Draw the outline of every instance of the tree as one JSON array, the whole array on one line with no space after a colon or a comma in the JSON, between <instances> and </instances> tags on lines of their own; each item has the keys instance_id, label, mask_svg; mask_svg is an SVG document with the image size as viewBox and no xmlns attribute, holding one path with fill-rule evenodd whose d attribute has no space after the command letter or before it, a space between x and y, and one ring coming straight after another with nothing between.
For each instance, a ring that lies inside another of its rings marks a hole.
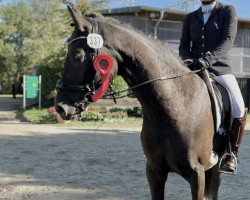
<instances>
[{"instance_id":1,"label":"tree","mask_svg":"<svg viewBox=\"0 0 250 200\"><path fill-rule=\"evenodd\" d=\"M76 2L76 6L80 9L83 15L96 14L94 15L99 16L101 15L98 11L101 9L109 8L108 3L109 5L110 0L94 0L90 1L84 0L77 0ZM61 0L63 4L68 4L72 6L75 5L71 0Z\"/></svg>"},{"instance_id":2,"label":"tree","mask_svg":"<svg viewBox=\"0 0 250 200\"><path fill-rule=\"evenodd\" d=\"M98 16L102 15L98 12L101 9L109 8L108 7L109 0L101 0L103 1L97 0L88 1L86 0L77 0L77 5L82 12L84 16L85 15L94 14Z\"/></svg>"},{"instance_id":3,"label":"tree","mask_svg":"<svg viewBox=\"0 0 250 200\"><path fill-rule=\"evenodd\" d=\"M182 11L189 12L193 10L197 7L198 1L200 4L200 0L174 0L173 6L172 4L169 8L176 10L180 10Z\"/></svg>"},{"instance_id":4,"label":"tree","mask_svg":"<svg viewBox=\"0 0 250 200\"><path fill-rule=\"evenodd\" d=\"M1 66L1 72L6 72L1 74L1 81L10 84L13 80L16 81L18 77L18 75L22 73L24 67L31 65L31 60L27 56L30 52L26 44L26 40L31 34L31 28L29 25L32 21L32 15L31 11L25 3L19 2L12 5L8 4L7 6L3 6L0 10L0 37L1 35L0 44L1 44L0 48Z\"/></svg>"},{"instance_id":5,"label":"tree","mask_svg":"<svg viewBox=\"0 0 250 200\"><path fill-rule=\"evenodd\" d=\"M31 74L31 69L35 64L39 63L54 54L61 53L63 48L65 50L65 42L67 37L71 31L66 26L65 18L62 16L65 14L61 2L55 1L35 0L31 0L29 4L21 1L3 6L0 9L0 59L1 57L0 66L0 80L6 92L9 92L12 83L17 81L19 76L23 73L27 74Z\"/></svg>"},{"instance_id":6,"label":"tree","mask_svg":"<svg viewBox=\"0 0 250 200\"><path fill-rule=\"evenodd\" d=\"M21 0L19 0L7 5L0 6L0 84L2 85L4 92L10 92L12 84L18 80L19 76L23 73L27 75L31 75L31 70L34 65L47 68L39 71L46 76L46 73L55 73L54 79L50 74L48 82L48 85L43 84L46 88L43 95L46 98L51 97L54 89L56 80L63 70L64 57L67 49L67 38L69 38L74 28L70 27L71 19L67 10L64 5L65 3L73 5L72 1L68 0L31 0L27 3ZM93 13L100 16L98 12L100 9L107 8L108 0L96 0L90 1L82 0L78 0L77 5L82 11L84 16ZM44 76L42 80L46 80Z\"/></svg>"}]
</instances>

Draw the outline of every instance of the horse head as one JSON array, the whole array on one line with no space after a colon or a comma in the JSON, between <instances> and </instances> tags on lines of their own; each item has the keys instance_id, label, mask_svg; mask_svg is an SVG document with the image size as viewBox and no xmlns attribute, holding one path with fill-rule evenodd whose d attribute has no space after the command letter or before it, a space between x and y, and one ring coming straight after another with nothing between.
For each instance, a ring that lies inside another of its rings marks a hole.
<instances>
[{"instance_id":1,"label":"horse head","mask_svg":"<svg viewBox=\"0 0 250 200\"><path fill-rule=\"evenodd\" d=\"M105 45L105 36L102 36L101 30L98 30L98 25L97 21L91 18L84 18L78 8L67 6L74 23L73 25L75 28L69 40L68 47L68 51L66 55L62 77L57 84L56 108L57 112L63 120L69 120L80 115L86 109L90 102L96 102L104 93L106 91L109 84L109 79L113 79L116 75L118 70L117 62L111 51Z\"/></svg>"}]
</instances>

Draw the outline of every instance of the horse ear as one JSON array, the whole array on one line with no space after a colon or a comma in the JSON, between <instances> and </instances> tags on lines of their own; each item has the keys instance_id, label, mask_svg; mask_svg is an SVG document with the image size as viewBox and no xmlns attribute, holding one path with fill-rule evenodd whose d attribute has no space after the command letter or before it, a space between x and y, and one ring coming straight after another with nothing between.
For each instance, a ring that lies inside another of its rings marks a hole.
<instances>
[{"instance_id":1,"label":"horse ear","mask_svg":"<svg viewBox=\"0 0 250 200\"><path fill-rule=\"evenodd\" d=\"M76 7L72 7L68 5L67 6L69 11L74 22L74 23L78 29L82 32L86 32L91 33L92 31L92 24L82 16L81 11Z\"/></svg>"}]
</instances>

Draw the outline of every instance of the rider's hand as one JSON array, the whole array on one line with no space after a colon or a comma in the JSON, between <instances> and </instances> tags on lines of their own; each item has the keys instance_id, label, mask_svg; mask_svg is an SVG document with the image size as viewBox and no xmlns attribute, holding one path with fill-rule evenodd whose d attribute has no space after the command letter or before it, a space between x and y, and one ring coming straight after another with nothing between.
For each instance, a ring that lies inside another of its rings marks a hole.
<instances>
[{"instance_id":1,"label":"rider's hand","mask_svg":"<svg viewBox=\"0 0 250 200\"><path fill-rule=\"evenodd\" d=\"M198 69L205 70L209 68L210 67L210 63L208 61L205 57L200 57L202 58L199 58L195 60L194 61L194 66Z\"/></svg>"}]
</instances>

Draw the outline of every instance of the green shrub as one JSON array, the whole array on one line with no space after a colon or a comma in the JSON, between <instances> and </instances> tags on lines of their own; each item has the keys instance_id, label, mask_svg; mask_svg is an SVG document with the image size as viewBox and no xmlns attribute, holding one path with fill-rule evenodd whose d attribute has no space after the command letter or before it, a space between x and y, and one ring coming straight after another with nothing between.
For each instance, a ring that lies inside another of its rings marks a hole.
<instances>
[{"instance_id":1,"label":"green shrub","mask_svg":"<svg viewBox=\"0 0 250 200\"><path fill-rule=\"evenodd\" d=\"M56 83L61 77L61 76L63 69L64 56L62 56L64 52L61 53L57 55L53 55L51 58L47 58L47 60L43 63L38 66L38 74L41 75L42 75L42 105L45 107L49 107L54 105L54 101L56 94L55 87L56 89Z\"/></svg>"},{"instance_id":2,"label":"green shrub","mask_svg":"<svg viewBox=\"0 0 250 200\"><path fill-rule=\"evenodd\" d=\"M112 83L110 85L106 93L110 93L118 91L120 91L124 90L128 88L128 86L124 79L120 76L116 76ZM129 91L125 91L127 92L121 93L121 96L128 95L129 93ZM106 98L110 98L112 97L108 97Z\"/></svg>"},{"instance_id":3,"label":"green shrub","mask_svg":"<svg viewBox=\"0 0 250 200\"><path fill-rule=\"evenodd\" d=\"M82 121L97 120L103 120L103 115L100 113L96 111L85 111L84 113L83 111L82 117Z\"/></svg>"},{"instance_id":4,"label":"green shrub","mask_svg":"<svg viewBox=\"0 0 250 200\"><path fill-rule=\"evenodd\" d=\"M105 119L122 119L127 118L127 113L125 112L108 112L104 114L103 115Z\"/></svg>"},{"instance_id":5,"label":"green shrub","mask_svg":"<svg viewBox=\"0 0 250 200\"><path fill-rule=\"evenodd\" d=\"M113 108L112 108L108 111L111 112L124 112L124 109L123 108L115 107Z\"/></svg>"},{"instance_id":6,"label":"green shrub","mask_svg":"<svg viewBox=\"0 0 250 200\"><path fill-rule=\"evenodd\" d=\"M100 112L106 112L106 109L102 107L98 106L94 106L92 105L88 107L88 111L93 111L102 113Z\"/></svg>"},{"instance_id":7,"label":"green shrub","mask_svg":"<svg viewBox=\"0 0 250 200\"><path fill-rule=\"evenodd\" d=\"M127 111L128 117L142 117L143 116L143 112L141 107L135 107L132 109L128 109Z\"/></svg>"}]
</instances>

